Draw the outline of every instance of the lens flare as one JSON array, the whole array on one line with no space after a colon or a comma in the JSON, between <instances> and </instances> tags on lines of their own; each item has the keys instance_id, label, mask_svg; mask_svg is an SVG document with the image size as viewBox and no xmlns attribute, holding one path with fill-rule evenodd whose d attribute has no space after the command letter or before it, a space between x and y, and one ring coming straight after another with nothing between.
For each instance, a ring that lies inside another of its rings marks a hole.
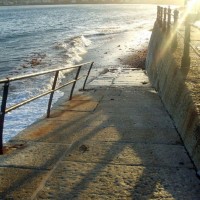
<instances>
[{"instance_id":1,"label":"lens flare","mask_svg":"<svg viewBox=\"0 0 200 200\"><path fill-rule=\"evenodd\" d=\"M182 13L179 14L179 18L177 24L174 24L171 29L166 41L165 40L165 44L160 53L159 59L160 58L162 58L170 48L173 43L176 39L178 30L180 30L181 26L185 23L186 20L189 20L190 15L195 7L196 8L197 8L197 4L199 4L198 0L190 0L187 5L185 9Z\"/></svg>"}]
</instances>

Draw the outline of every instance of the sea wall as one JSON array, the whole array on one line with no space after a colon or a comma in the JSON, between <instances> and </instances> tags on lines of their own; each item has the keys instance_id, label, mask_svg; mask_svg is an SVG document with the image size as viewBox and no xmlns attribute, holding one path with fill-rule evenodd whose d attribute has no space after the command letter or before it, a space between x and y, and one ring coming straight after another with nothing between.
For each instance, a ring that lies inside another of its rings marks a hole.
<instances>
[{"instance_id":1,"label":"sea wall","mask_svg":"<svg viewBox=\"0 0 200 200\"><path fill-rule=\"evenodd\" d=\"M146 61L146 69L150 80L153 86L159 93L164 105L174 121L174 123L184 143L186 148L192 159L198 171L200 170L200 115L199 110L200 100L198 95L199 85L197 81L198 77L198 69L196 73L195 69L190 66L186 67L181 67L184 45L183 39L182 39L175 34L164 33L157 23L155 23L149 45L147 58ZM197 66L197 60L193 54L191 54L191 63L195 62Z\"/></svg>"}]
</instances>

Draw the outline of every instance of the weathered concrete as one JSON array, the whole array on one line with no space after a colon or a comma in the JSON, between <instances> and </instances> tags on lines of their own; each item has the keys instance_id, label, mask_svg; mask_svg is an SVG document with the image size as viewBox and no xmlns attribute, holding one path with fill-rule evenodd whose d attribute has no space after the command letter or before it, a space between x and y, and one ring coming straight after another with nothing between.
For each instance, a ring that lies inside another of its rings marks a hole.
<instances>
[{"instance_id":1,"label":"weathered concrete","mask_svg":"<svg viewBox=\"0 0 200 200\"><path fill-rule=\"evenodd\" d=\"M49 119L44 119L36 123L16 137L8 144L7 153L0 157L0 199L50 199L54 200L75 199L160 199L191 199L196 200L200 199L199 182L193 165L170 118L165 109L158 95L150 85L147 77L142 70L129 69L103 75L88 85L89 90L74 97L71 102L61 104L54 109Z\"/></svg>"},{"instance_id":2,"label":"weathered concrete","mask_svg":"<svg viewBox=\"0 0 200 200\"><path fill-rule=\"evenodd\" d=\"M166 108L172 117L179 132L188 151L198 170L200 170L200 111L200 96L199 89L200 83L199 74L200 58L193 52L190 53L191 63L190 67L185 68L181 67L181 62L183 54L183 39L178 36L177 41L172 35L164 34L157 24L156 22L155 24L150 42L146 65L147 71L153 86L157 89ZM192 30L192 34L191 39L200 39L199 35L196 31ZM175 42L177 42L177 46L175 47ZM193 43L196 41L192 41Z\"/></svg>"}]
</instances>

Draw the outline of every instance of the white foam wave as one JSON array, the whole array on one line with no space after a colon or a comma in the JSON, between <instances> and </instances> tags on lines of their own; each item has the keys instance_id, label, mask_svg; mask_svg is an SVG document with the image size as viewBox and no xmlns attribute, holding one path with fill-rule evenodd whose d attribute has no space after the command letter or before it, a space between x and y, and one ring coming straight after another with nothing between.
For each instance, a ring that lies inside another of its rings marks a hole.
<instances>
[{"instance_id":1,"label":"white foam wave","mask_svg":"<svg viewBox=\"0 0 200 200\"><path fill-rule=\"evenodd\" d=\"M60 54L66 59L66 63L69 64L73 64L81 61L82 60L81 55L85 54L87 52L86 47L88 47L91 43L91 41L83 36L77 36L64 41L65 42L59 43L58 42L55 46L56 49L60 50Z\"/></svg>"}]
</instances>

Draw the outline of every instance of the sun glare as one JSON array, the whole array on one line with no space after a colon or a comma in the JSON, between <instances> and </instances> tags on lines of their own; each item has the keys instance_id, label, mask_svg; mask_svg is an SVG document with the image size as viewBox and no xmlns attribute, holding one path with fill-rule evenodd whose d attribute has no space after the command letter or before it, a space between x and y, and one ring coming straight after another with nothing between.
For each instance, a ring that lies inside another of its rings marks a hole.
<instances>
[{"instance_id":1,"label":"sun glare","mask_svg":"<svg viewBox=\"0 0 200 200\"><path fill-rule=\"evenodd\" d=\"M191 14L195 12L199 12L198 11L200 8L200 4L199 0L188 0L184 12L179 15L180 16L179 21L179 22L176 27L171 33L169 38L164 47L160 53L161 53L161 57L166 53L169 48L169 47L173 41L176 34L177 34L177 30L179 30L182 25L183 25L190 15Z\"/></svg>"},{"instance_id":2,"label":"sun glare","mask_svg":"<svg viewBox=\"0 0 200 200\"><path fill-rule=\"evenodd\" d=\"M197 11L200 7L200 1L198 0L190 0L189 2L188 0L187 7L188 12L197 12Z\"/></svg>"}]
</instances>

